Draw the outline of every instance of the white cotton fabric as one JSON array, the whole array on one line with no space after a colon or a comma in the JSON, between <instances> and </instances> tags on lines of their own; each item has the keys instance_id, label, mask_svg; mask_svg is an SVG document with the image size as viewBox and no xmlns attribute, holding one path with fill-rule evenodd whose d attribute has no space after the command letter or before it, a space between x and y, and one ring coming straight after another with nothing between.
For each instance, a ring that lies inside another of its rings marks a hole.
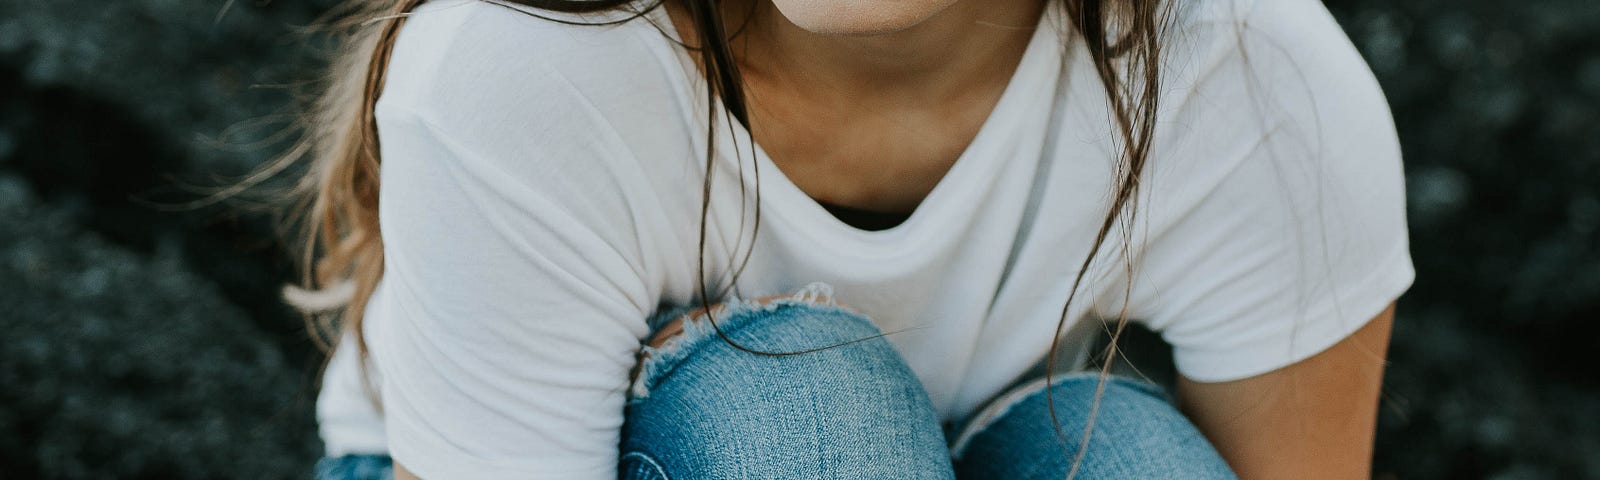
<instances>
[{"instance_id":1,"label":"white cotton fabric","mask_svg":"<svg viewBox=\"0 0 1600 480\"><path fill-rule=\"evenodd\" d=\"M381 412L366 398L351 348L340 349L327 374L318 410L329 454L387 451L422 478L614 478L629 373L652 311L694 302L707 118L703 82L690 58L663 35L674 32L663 9L616 26L570 26L488 2L435 0L419 7L401 30L376 114L382 149L381 229L386 273L365 314ZM1114 231L1080 287L1069 318L1065 358L1080 358L1087 333L1123 313L1152 327L1173 345L1179 373L1205 383L1266 373L1320 352L1362 326L1410 286L1415 276L1408 249L1400 152L1385 100L1370 71L1328 12L1315 0L1181 1L1166 48L1157 132L1134 222ZM789 181L736 121L719 122L706 271L720 279L753 247L736 292L745 299L791 291L814 281L833 285L837 301L871 316L913 368L946 421L962 419L1045 356L1069 289L1109 204L1118 142L1101 85L1079 43L1063 44L1063 19L1055 12L1044 17L1009 86L971 145L906 223L885 231L860 231L838 220ZM751 239L756 167L762 196L760 234ZM740 168L747 183L741 210Z\"/></svg>"}]
</instances>

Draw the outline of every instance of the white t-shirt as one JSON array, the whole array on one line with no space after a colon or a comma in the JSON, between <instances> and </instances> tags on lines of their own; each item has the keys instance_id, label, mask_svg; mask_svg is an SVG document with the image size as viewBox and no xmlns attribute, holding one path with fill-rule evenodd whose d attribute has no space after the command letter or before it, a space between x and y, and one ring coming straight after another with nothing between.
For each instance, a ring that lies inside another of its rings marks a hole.
<instances>
[{"instance_id":1,"label":"white t-shirt","mask_svg":"<svg viewBox=\"0 0 1600 480\"><path fill-rule=\"evenodd\" d=\"M419 8L401 30L376 112L383 156L380 217L387 271L366 312L366 330L382 413L365 399L350 348L341 350L328 372L319 408L328 454L386 450L422 478L613 478L630 369L652 311L694 302L707 109L702 79L689 56L663 35L674 32L663 9L616 26L571 26L485 2L437 0ZM1356 330L1407 289L1415 277L1408 249L1400 150L1385 100L1371 72L1328 12L1315 0L1182 1L1166 46L1157 132L1125 258L1118 228L1084 280L1070 314L1065 358L1075 358L1101 318L1116 319L1122 308L1173 344L1179 373L1199 381L1224 381L1261 374L1318 353ZM871 316L909 363L945 420L962 419L1045 356L1070 285L1109 206L1118 141L1101 86L1080 43L1063 43L1064 18L1054 6L1040 24L1004 94L970 146L906 222L888 230L862 231L840 221L791 183L762 151L752 157L743 127L731 120L720 125L707 268L716 279L753 244L754 253L737 286L745 299L792 291L814 281L831 285L839 302ZM752 244L750 230L754 166L760 166L761 228ZM748 188L742 209L737 175L742 161ZM1131 293L1125 297L1129 257L1133 266Z\"/></svg>"}]
</instances>

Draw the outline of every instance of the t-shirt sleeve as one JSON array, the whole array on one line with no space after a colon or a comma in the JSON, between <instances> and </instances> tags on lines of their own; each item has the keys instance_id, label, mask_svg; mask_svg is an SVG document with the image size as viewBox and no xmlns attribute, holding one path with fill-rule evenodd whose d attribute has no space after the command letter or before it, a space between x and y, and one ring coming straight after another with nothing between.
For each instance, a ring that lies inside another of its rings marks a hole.
<instances>
[{"instance_id":1,"label":"t-shirt sleeve","mask_svg":"<svg viewBox=\"0 0 1600 480\"><path fill-rule=\"evenodd\" d=\"M1178 372L1195 381L1229 381L1272 371L1321 352L1356 331L1409 288L1415 277L1409 251L1401 154L1391 116L1373 74L1324 7L1313 0L1263 0L1253 5L1233 5L1216 20L1196 23L1176 32L1167 91L1139 214L1131 230L1135 260L1129 316L1143 320L1173 346Z\"/></svg>"},{"instance_id":2,"label":"t-shirt sleeve","mask_svg":"<svg viewBox=\"0 0 1600 480\"><path fill-rule=\"evenodd\" d=\"M385 264L382 284L368 310L367 333L375 365L381 374L381 400L391 456L422 478L613 478L628 377L652 301L627 238L604 232L594 225L613 222L571 198L555 198L541 183L503 167L510 158L494 158L443 135L425 115L394 107L382 110L383 157L380 214ZM589 155L551 138L549 149L520 152L536 163L539 155Z\"/></svg>"},{"instance_id":3,"label":"t-shirt sleeve","mask_svg":"<svg viewBox=\"0 0 1600 480\"><path fill-rule=\"evenodd\" d=\"M580 57L595 49L579 50L568 37L610 39L602 30L569 28L493 6L453 5L418 14L405 25L391 61L389 81L376 109L382 161L379 212L384 258L383 279L368 308L365 329L374 367L381 374L380 397L390 455L421 478L614 478L629 375L659 289L650 272L642 239L651 235L641 223L654 215L634 155L608 121L615 112L599 110L574 75L589 75Z\"/></svg>"}]
</instances>

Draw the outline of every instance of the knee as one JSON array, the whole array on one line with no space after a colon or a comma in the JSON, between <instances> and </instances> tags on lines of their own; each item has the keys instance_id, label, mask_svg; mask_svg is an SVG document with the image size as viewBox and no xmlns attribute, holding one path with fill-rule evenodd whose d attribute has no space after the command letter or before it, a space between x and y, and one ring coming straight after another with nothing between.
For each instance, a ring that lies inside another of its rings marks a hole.
<instances>
[{"instance_id":1,"label":"knee","mask_svg":"<svg viewBox=\"0 0 1600 480\"><path fill-rule=\"evenodd\" d=\"M629 400L624 435L624 453L641 452L665 465L740 464L742 469L758 463L777 472L790 468L854 469L866 465L882 465L885 458L897 458L896 464L920 456L931 465L949 460L937 417L919 380L868 318L837 305L791 298L725 309L717 315L715 328L705 316L687 319L682 332L657 347L648 347ZM741 452L723 451L741 445Z\"/></svg>"},{"instance_id":2,"label":"knee","mask_svg":"<svg viewBox=\"0 0 1600 480\"><path fill-rule=\"evenodd\" d=\"M673 388L678 378L712 376L734 384L740 378L719 378L728 373L750 380L768 379L779 382L798 375L814 375L840 378L851 372L877 372L891 379L914 380L908 369L874 324L865 316L832 302L826 291L812 286L795 294L722 304L709 308L698 308L677 315L660 327L641 350L630 394L636 400L651 396L654 391ZM770 374L758 378L757 373Z\"/></svg>"},{"instance_id":3,"label":"knee","mask_svg":"<svg viewBox=\"0 0 1600 480\"><path fill-rule=\"evenodd\" d=\"M1041 379L1000 398L973 418L952 447L959 470L989 472L1003 465L1029 465L1032 471L1067 472L1077 460L1080 478L1171 478L1168 474L1194 478L1227 478L1231 476L1220 456L1199 431L1173 406L1160 387L1121 377L1108 377L1102 389L1098 374L1080 374L1061 376L1047 386ZM1033 447L1018 450L1019 441Z\"/></svg>"},{"instance_id":4,"label":"knee","mask_svg":"<svg viewBox=\"0 0 1600 480\"><path fill-rule=\"evenodd\" d=\"M775 390L801 395L808 393L825 394L828 399L844 399L873 390L916 390L902 393L923 395L919 381L869 318L840 306L788 297L762 303L750 302L682 318L682 330L655 345L645 346L633 385L630 404L636 404L653 397L671 396L674 402L722 402L729 393L755 394Z\"/></svg>"}]
</instances>

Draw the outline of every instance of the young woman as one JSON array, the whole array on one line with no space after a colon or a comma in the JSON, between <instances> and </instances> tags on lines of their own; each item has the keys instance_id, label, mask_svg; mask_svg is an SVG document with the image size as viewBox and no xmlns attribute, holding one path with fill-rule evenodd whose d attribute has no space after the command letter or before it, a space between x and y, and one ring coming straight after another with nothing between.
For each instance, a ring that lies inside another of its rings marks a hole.
<instances>
[{"instance_id":1,"label":"young woman","mask_svg":"<svg viewBox=\"0 0 1600 480\"><path fill-rule=\"evenodd\" d=\"M1358 478L1369 473L1378 395L1394 302L1412 283L1398 143L1380 87L1328 12L1315 0L616 0L393 0L354 3L355 34L313 119L316 130L296 152L309 154L310 290L291 290L291 300L340 325L317 409L329 457L317 466L319 478L1203 478ZM1171 343L1180 377L1175 400L1150 383L1083 369L1095 331L1118 333L1129 320L1144 322Z\"/></svg>"}]
</instances>

